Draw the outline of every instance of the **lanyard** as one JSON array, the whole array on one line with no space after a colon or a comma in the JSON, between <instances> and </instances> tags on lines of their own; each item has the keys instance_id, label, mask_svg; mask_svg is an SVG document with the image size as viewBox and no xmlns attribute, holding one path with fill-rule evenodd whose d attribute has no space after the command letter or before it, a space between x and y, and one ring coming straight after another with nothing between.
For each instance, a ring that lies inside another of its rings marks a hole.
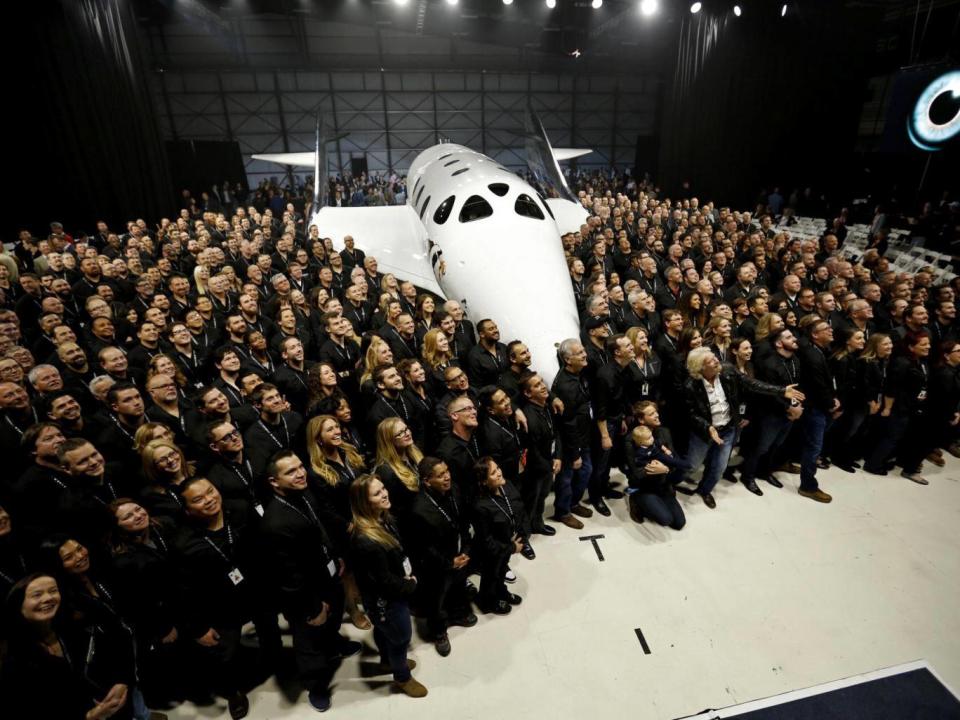
<instances>
[{"instance_id":1,"label":"lanyard","mask_svg":"<svg viewBox=\"0 0 960 720\"><path fill-rule=\"evenodd\" d=\"M344 472L349 478L351 482L356 479L356 475L349 462L346 457L341 455L338 450L338 458L342 458L340 462L334 462L333 465L338 465L342 468ZM338 470L338 475L342 474Z\"/></svg>"},{"instance_id":2,"label":"lanyard","mask_svg":"<svg viewBox=\"0 0 960 720\"><path fill-rule=\"evenodd\" d=\"M533 404L530 407L534 407L536 411L544 420L548 427L550 436L552 437L554 433L554 424L551 416L551 412L544 407Z\"/></svg>"},{"instance_id":3,"label":"lanyard","mask_svg":"<svg viewBox=\"0 0 960 720\"><path fill-rule=\"evenodd\" d=\"M513 529L516 530L516 523L515 514L512 508L512 506L506 493L502 493L502 497L504 498L506 505L505 509L497 500L495 495L490 496L495 505L509 520Z\"/></svg>"},{"instance_id":4,"label":"lanyard","mask_svg":"<svg viewBox=\"0 0 960 720\"><path fill-rule=\"evenodd\" d=\"M781 362L786 370L791 382L790 384L795 384L797 381L797 374L796 361L792 358L789 359L789 365L786 359L781 356Z\"/></svg>"},{"instance_id":5,"label":"lanyard","mask_svg":"<svg viewBox=\"0 0 960 720\"><path fill-rule=\"evenodd\" d=\"M450 525L459 530L459 525L443 508L440 504L432 495L428 490L424 494L431 502ZM460 514L458 505L451 492L448 496L453 504L454 513L457 517L459 519Z\"/></svg>"},{"instance_id":6,"label":"lanyard","mask_svg":"<svg viewBox=\"0 0 960 720\"><path fill-rule=\"evenodd\" d=\"M169 550L166 542L163 538L159 530L155 528L151 528L152 532L151 535L151 539L157 542L165 555L169 555Z\"/></svg>"},{"instance_id":7,"label":"lanyard","mask_svg":"<svg viewBox=\"0 0 960 720\"><path fill-rule=\"evenodd\" d=\"M13 576L7 574L0 569L0 578L2 578L8 583L12 585L17 581ZM26 565L22 555L18 553L16 555L17 560L22 572L26 573Z\"/></svg>"},{"instance_id":8,"label":"lanyard","mask_svg":"<svg viewBox=\"0 0 960 720\"><path fill-rule=\"evenodd\" d=\"M290 440L289 432L285 418L281 414L280 418L281 424L283 428L286 444L281 443L279 439L274 435L263 421L262 419L258 420L258 423L280 449L289 446Z\"/></svg>"},{"instance_id":9,"label":"lanyard","mask_svg":"<svg viewBox=\"0 0 960 720\"><path fill-rule=\"evenodd\" d=\"M253 478L252 467L251 463L248 459L244 459L243 466L248 471L246 475L241 469L241 465L234 463L230 463L229 467L234 473L244 484L250 491Z\"/></svg>"},{"instance_id":10,"label":"lanyard","mask_svg":"<svg viewBox=\"0 0 960 720\"><path fill-rule=\"evenodd\" d=\"M230 383L224 380L222 387L238 404L243 404L242 396L238 393Z\"/></svg>"},{"instance_id":11,"label":"lanyard","mask_svg":"<svg viewBox=\"0 0 960 720\"><path fill-rule=\"evenodd\" d=\"M110 417L119 430L133 443L134 436L124 428L122 424L119 420L116 415L111 414Z\"/></svg>"},{"instance_id":12,"label":"lanyard","mask_svg":"<svg viewBox=\"0 0 960 720\"><path fill-rule=\"evenodd\" d=\"M401 395L398 392L397 401L399 401L402 412L402 416L405 421L409 421L409 414L405 403ZM385 396L381 393L378 397L386 406L396 413L396 407L389 402Z\"/></svg>"},{"instance_id":13,"label":"lanyard","mask_svg":"<svg viewBox=\"0 0 960 720\"><path fill-rule=\"evenodd\" d=\"M227 556L220 547L215 544L208 536L204 536L204 540L214 549L221 558L230 565L234 564L229 556ZM227 533L227 543L231 556L233 552L233 539L231 527L225 520L224 523Z\"/></svg>"},{"instance_id":14,"label":"lanyard","mask_svg":"<svg viewBox=\"0 0 960 720\"><path fill-rule=\"evenodd\" d=\"M309 522L318 527L322 527L320 520L306 496L303 497L303 502L307 509L309 516L302 511L296 506L279 495L275 495L274 499L278 502L294 511ZM326 547L321 543L324 553L329 557Z\"/></svg>"},{"instance_id":15,"label":"lanyard","mask_svg":"<svg viewBox=\"0 0 960 720\"><path fill-rule=\"evenodd\" d=\"M491 416L490 421L491 422L510 436L514 443L516 443L517 447L520 447L520 437L512 430L504 425L502 425L495 419Z\"/></svg>"}]
</instances>

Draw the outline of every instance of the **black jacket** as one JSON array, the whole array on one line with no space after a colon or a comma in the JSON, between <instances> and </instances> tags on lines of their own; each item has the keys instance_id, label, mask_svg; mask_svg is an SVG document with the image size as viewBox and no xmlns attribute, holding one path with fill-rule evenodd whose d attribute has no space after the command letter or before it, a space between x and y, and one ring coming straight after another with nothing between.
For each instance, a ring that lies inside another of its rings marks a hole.
<instances>
[{"instance_id":1,"label":"black jacket","mask_svg":"<svg viewBox=\"0 0 960 720\"><path fill-rule=\"evenodd\" d=\"M582 450L589 449L593 422L590 394L586 377L582 374L576 375L562 368L555 377L551 390L564 404L564 411L561 417L557 420L565 461L573 462L579 457Z\"/></svg>"},{"instance_id":2,"label":"black jacket","mask_svg":"<svg viewBox=\"0 0 960 720\"><path fill-rule=\"evenodd\" d=\"M489 559L509 556L514 550L513 539L515 535L528 536L529 534L524 527L524 507L519 493L509 481L501 487L502 495L496 498L486 494L479 496L473 506L472 520L476 533L474 549Z\"/></svg>"},{"instance_id":3,"label":"black jacket","mask_svg":"<svg viewBox=\"0 0 960 720\"><path fill-rule=\"evenodd\" d=\"M524 447L521 438L520 431L512 417L507 420L497 418L487 417L481 425L481 430L479 438L481 453L492 457L500 467L505 477L509 480L516 482L520 472L520 462Z\"/></svg>"},{"instance_id":4,"label":"black jacket","mask_svg":"<svg viewBox=\"0 0 960 720\"><path fill-rule=\"evenodd\" d=\"M800 388L806 397L805 406L829 413L833 407L837 395L835 382L829 364L826 353L804 338L800 342L800 346L797 356L800 361L801 373Z\"/></svg>"},{"instance_id":5,"label":"black jacket","mask_svg":"<svg viewBox=\"0 0 960 720\"><path fill-rule=\"evenodd\" d=\"M455 485L451 485L450 491L443 495L427 488L418 493L411 506L406 538L418 572L427 575L437 575L452 570L452 560L461 553L470 554L472 541L470 537L469 508L465 505L461 494Z\"/></svg>"},{"instance_id":6,"label":"black jacket","mask_svg":"<svg viewBox=\"0 0 960 720\"><path fill-rule=\"evenodd\" d=\"M415 592L417 584L414 580L406 578L402 561L408 556L403 546L388 547L355 532L351 537L351 546L354 562L354 574L362 597L378 601L406 600Z\"/></svg>"},{"instance_id":7,"label":"black jacket","mask_svg":"<svg viewBox=\"0 0 960 720\"><path fill-rule=\"evenodd\" d=\"M729 408L732 426L738 425L741 419L740 405L746 394L750 393L772 397L782 393L784 388L752 379L732 369L723 368L717 378L723 388ZM685 384L685 395L691 428L703 439L709 439L709 429L712 425L712 416L707 392L701 379L688 378Z\"/></svg>"},{"instance_id":8,"label":"black jacket","mask_svg":"<svg viewBox=\"0 0 960 720\"><path fill-rule=\"evenodd\" d=\"M498 342L495 347L496 356L487 351L482 345L478 344L471 348L467 355L466 365L471 387L479 388L490 385L496 385L499 377L509 366L509 362L506 348L504 344Z\"/></svg>"},{"instance_id":9,"label":"black jacket","mask_svg":"<svg viewBox=\"0 0 960 720\"><path fill-rule=\"evenodd\" d=\"M552 474L552 460L562 458L562 446L559 430L553 416L552 409L549 405L541 407L532 403L528 403L523 406L523 411L527 419L528 429L525 435L526 456L525 471L539 477Z\"/></svg>"},{"instance_id":10,"label":"black jacket","mask_svg":"<svg viewBox=\"0 0 960 720\"><path fill-rule=\"evenodd\" d=\"M340 565L336 550L322 523L320 505L309 488L300 493L289 493L285 496L272 499L268 505L261 524L261 534L264 544L264 556L267 561L268 574L279 597L280 608L289 621L311 619L321 614L324 602L335 607L336 600L343 591L340 576Z\"/></svg>"}]
</instances>

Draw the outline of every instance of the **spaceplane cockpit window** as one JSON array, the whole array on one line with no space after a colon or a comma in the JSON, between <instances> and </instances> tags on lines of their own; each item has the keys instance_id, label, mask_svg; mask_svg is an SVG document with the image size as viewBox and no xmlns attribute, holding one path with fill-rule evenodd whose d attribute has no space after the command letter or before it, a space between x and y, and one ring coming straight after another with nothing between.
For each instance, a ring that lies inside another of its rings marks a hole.
<instances>
[{"instance_id":1,"label":"spaceplane cockpit window","mask_svg":"<svg viewBox=\"0 0 960 720\"><path fill-rule=\"evenodd\" d=\"M464 223L471 222L491 216L493 214L493 210L487 200L480 196L475 195L469 197L461 209L459 216L459 222Z\"/></svg>"},{"instance_id":2,"label":"spaceplane cockpit window","mask_svg":"<svg viewBox=\"0 0 960 720\"><path fill-rule=\"evenodd\" d=\"M488 184L488 189L492 192L499 197L504 197L509 190L509 186L505 183L494 183L489 185Z\"/></svg>"},{"instance_id":3,"label":"spaceplane cockpit window","mask_svg":"<svg viewBox=\"0 0 960 720\"><path fill-rule=\"evenodd\" d=\"M450 196L438 206L433 217L434 223L441 225L445 223L449 217L456 198L455 196Z\"/></svg>"}]
</instances>

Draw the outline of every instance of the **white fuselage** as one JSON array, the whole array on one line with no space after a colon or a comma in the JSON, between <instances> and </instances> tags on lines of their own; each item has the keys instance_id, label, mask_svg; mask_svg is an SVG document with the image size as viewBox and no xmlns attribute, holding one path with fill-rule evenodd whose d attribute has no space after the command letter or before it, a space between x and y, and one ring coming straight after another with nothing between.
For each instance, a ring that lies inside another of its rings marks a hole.
<instances>
[{"instance_id":1,"label":"white fuselage","mask_svg":"<svg viewBox=\"0 0 960 720\"><path fill-rule=\"evenodd\" d=\"M474 324L487 317L497 322L504 344L519 338L530 348L534 367L549 385L558 370L556 346L562 339L579 336L578 316L557 224L541 198L529 184L490 158L460 145L440 144L417 155L407 177L408 202L422 222L433 248L434 271L446 297L463 302ZM450 205L445 220L436 213L445 201Z\"/></svg>"}]
</instances>

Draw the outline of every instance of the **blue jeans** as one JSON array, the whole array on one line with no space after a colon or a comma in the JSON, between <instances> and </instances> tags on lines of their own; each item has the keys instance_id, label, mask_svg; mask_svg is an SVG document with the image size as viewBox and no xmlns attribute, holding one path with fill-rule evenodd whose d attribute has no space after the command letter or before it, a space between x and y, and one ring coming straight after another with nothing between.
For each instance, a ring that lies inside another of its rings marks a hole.
<instances>
[{"instance_id":1,"label":"blue jeans","mask_svg":"<svg viewBox=\"0 0 960 720\"><path fill-rule=\"evenodd\" d=\"M741 469L741 480L745 483L755 480L758 474L762 477L768 477L770 470L770 460L784 442L792 429L793 424L784 413L771 413L760 416L758 420L757 437L755 446L747 451Z\"/></svg>"},{"instance_id":2,"label":"blue jeans","mask_svg":"<svg viewBox=\"0 0 960 720\"><path fill-rule=\"evenodd\" d=\"M554 487L555 497L554 503L555 507L555 518L560 518L570 514L571 507L579 503L583 497L591 477L593 466L590 451L582 450L580 456L582 464L579 470L573 470L572 462L565 465L557 476Z\"/></svg>"},{"instance_id":3,"label":"blue jeans","mask_svg":"<svg viewBox=\"0 0 960 720\"><path fill-rule=\"evenodd\" d=\"M685 459L692 471L702 464L704 466L701 480L696 491L703 496L711 493L721 477L728 464L736 434L736 427L729 426L719 434L723 444L718 445L711 440L702 438L697 432L691 432L687 452Z\"/></svg>"},{"instance_id":4,"label":"blue jeans","mask_svg":"<svg viewBox=\"0 0 960 720\"><path fill-rule=\"evenodd\" d=\"M375 643L381 655L382 662L389 664L395 681L402 683L410 679L411 674L407 660L407 651L412 635L412 624L408 604L401 600L376 600L364 598L364 604L374 628L373 634Z\"/></svg>"},{"instance_id":5,"label":"blue jeans","mask_svg":"<svg viewBox=\"0 0 960 720\"><path fill-rule=\"evenodd\" d=\"M832 421L827 413L818 409L806 408L800 420L804 435L804 441L801 456L800 490L811 491L818 490L818 483L816 478L817 460L821 452L825 433Z\"/></svg>"}]
</instances>

